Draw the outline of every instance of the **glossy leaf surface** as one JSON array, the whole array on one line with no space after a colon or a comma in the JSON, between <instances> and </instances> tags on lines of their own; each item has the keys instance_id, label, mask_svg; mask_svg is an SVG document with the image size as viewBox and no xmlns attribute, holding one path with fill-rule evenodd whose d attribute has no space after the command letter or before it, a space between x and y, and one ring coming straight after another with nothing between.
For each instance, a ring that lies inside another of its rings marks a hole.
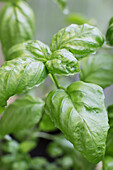
<instances>
[{"instance_id":1,"label":"glossy leaf surface","mask_svg":"<svg viewBox=\"0 0 113 170\"><path fill-rule=\"evenodd\" d=\"M12 47L13 45L29 40L33 38L34 30L34 15L32 10L29 5L25 2L21 1L19 1L15 3L7 3L2 9L0 15L0 37L2 45L2 47L6 60L7 58L7 53L8 49Z\"/></svg>"},{"instance_id":2,"label":"glossy leaf surface","mask_svg":"<svg viewBox=\"0 0 113 170\"><path fill-rule=\"evenodd\" d=\"M80 79L83 81L90 83L94 83L99 85L103 88L105 88L113 84L113 55L107 55L107 54L105 55L101 54L99 55L100 54L92 56L82 59L80 65L81 63L81 68Z\"/></svg>"},{"instance_id":3,"label":"glossy leaf surface","mask_svg":"<svg viewBox=\"0 0 113 170\"><path fill-rule=\"evenodd\" d=\"M44 103L41 99L35 97L29 96L27 96L17 100L10 105L8 106L3 115L0 121L0 134L3 135L12 133L19 130L26 129L33 126L37 123L38 123L42 115L42 110Z\"/></svg>"},{"instance_id":4,"label":"glossy leaf surface","mask_svg":"<svg viewBox=\"0 0 113 170\"><path fill-rule=\"evenodd\" d=\"M61 89L51 91L46 100L45 110L48 115L49 115L56 126L64 133L66 138L72 143L73 143L74 147L83 154L85 158L94 163L96 163L103 159L103 158L105 151L105 144L107 135L108 127L108 120L106 110L104 104L104 95L102 90L99 86L92 84L84 83L80 81L73 83L67 88L67 92Z\"/></svg>"},{"instance_id":5,"label":"glossy leaf surface","mask_svg":"<svg viewBox=\"0 0 113 170\"><path fill-rule=\"evenodd\" d=\"M80 68L79 67L78 62L74 56L73 55L73 54L68 51L64 49L60 49L62 50L58 50L54 52L50 55L49 59L46 63L46 66L49 72L53 74L57 74L72 75L76 73L80 72Z\"/></svg>"},{"instance_id":6,"label":"glossy leaf surface","mask_svg":"<svg viewBox=\"0 0 113 170\"><path fill-rule=\"evenodd\" d=\"M45 62L47 61L47 57L48 59L50 54L51 54L50 49L48 46L40 41L37 40L33 41L35 40L31 40L29 41L28 41L24 43L18 44L12 47L8 52L8 60L9 60L20 57L27 56L25 57L30 57L40 61Z\"/></svg>"},{"instance_id":7,"label":"glossy leaf surface","mask_svg":"<svg viewBox=\"0 0 113 170\"><path fill-rule=\"evenodd\" d=\"M99 29L93 26L87 25L89 24L79 25L73 24L69 26L60 30L58 33L53 36L51 43L51 50L52 52L56 50L65 48L66 49L73 53L75 57L79 58L87 56L87 55L92 53L96 51L97 49L97 48L101 47L104 42L104 38L102 34L99 30Z\"/></svg>"},{"instance_id":8,"label":"glossy leaf surface","mask_svg":"<svg viewBox=\"0 0 113 170\"><path fill-rule=\"evenodd\" d=\"M45 67L43 63L39 61L37 61L31 58L25 58L21 57L23 58L19 58L9 61L5 62L0 69L0 106L4 106L8 104L7 103L8 98L16 94L18 94L29 89L30 89L36 85L38 85L44 81L47 75L47 72Z\"/></svg>"},{"instance_id":9,"label":"glossy leaf surface","mask_svg":"<svg viewBox=\"0 0 113 170\"><path fill-rule=\"evenodd\" d=\"M33 58L44 63L48 71L49 72L53 74L71 75L78 73L80 70L79 65L77 60L73 55L73 54L68 51L64 49L58 50L54 52L51 54L50 48L45 44L40 41L27 41L27 42L20 44L18 44L14 46L9 50L8 55L8 60L10 60L14 58L22 57L24 56Z\"/></svg>"}]
</instances>

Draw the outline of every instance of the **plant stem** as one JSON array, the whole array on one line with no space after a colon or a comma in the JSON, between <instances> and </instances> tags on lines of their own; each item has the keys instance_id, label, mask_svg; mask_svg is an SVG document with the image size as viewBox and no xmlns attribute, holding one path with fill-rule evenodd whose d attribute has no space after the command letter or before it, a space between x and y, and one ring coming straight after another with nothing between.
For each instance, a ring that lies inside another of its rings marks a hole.
<instances>
[{"instance_id":1,"label":"plant stem","mask_svg":"<svg viewBox=\"0 0 113 170\"><path fill-rule=\"evenodd\" d=\"M44 132L39 132L35 134L35 138L36 137L42 138L50 140L54 140L56 138L52 135Z\"/></svg>"},{"instance_id":2,"label":"plant stem","mask_svg":"<svg viewBox=\"0 0 113 170\"><path fill-rule=\"evenodd\" d=\"M59 81L58 83L57 77L53 74L49 74L50 77L58 89L60 89L67 90L62 86L60 86Z\"/></svg>"}]
</instances>

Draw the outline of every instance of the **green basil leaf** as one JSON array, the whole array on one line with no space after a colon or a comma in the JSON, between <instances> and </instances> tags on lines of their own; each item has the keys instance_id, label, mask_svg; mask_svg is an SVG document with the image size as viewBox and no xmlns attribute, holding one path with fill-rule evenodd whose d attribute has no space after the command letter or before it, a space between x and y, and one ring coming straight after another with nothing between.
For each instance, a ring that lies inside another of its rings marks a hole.
<instances>
[{"instance_id":1,"label":"green basil leaf","mask_svg":"<svg viewBox=\"0 0 113 170\"><path fill-rule=\"evenodd\" d=\"M76 73L80 72L80 68L79 67L78 62L74 56L73 55L73 54L68 51L64 49L60 49L62 50L58 50L54 52L49 56L49 60L46 62L46 66L49 72L53 74L57 74L72 75Z\"/></svg>"},{"instance_id":2,"label":"green basil leaf","mask_svg":"<svg viewBox=\"0 0 113 170\"><path fill-rule=\"evenodd\" d=\"M1 118L0 123L0 134L2 135L9 134L15 132L19 130L26 129L33 126L37 123L38 123L42 115L42 111L44 103L42 100L36 97L28 96L26 96L22 98L17 100L10 105L8 106L3 115Z\"/></svg>"},{"instance_id":3,"label":"green basil leaf","mask_svg":"<svg viewBox=\"0 0 113 170\"><path fill-rule=\"evenodd\" d=\"M27 161L25 160L17 160L19 161L15 160L17 161L13 162L12 167L11 169L16 170L21 170L19 169L28 170L29 168L29 166Z\"/></svg>"},{"instance_id":4,"label":"green basil leaf","mask_svg":"<svg viewBox=\"0 0 113 170\"><path fill-rule=\"evenodd\" d=\"M79 151L83 154L85 158L94 163L96 163L103 159L103 158L105 151L105 144L107 135L108 127L109 129L108 122L107 113L104 104L104 97L103 90L99 86L92 84L86 83L80 81L73 83L67 88L67 92L61 89L51 91L46 100L45 109L46 113L50 116L55 125L62 131L67 139L74 145L75 149Z\"/></svg>"},{"instance_id":5,"label":"green basil leaf","mask_svg":"<svg viewBox=\"0 0 113 170\"><path fill-rule=\"evenodd\" d=\"M10 49L9 48L8 55L8 60L14 59L14 58L26 56L27 57L31 57L39 61L41 61L46 64L46 66L49 72L53 74L57 74L72 75L79 72L80 70L78 63L78 62L74 56L73 55L73 54L68 51L64 49L58 50L54 52L51 54L50 48L46 45L43 43L39 41L27 41L27 42L19 44L18 44L14 46Z\"/></svg>"},{"instance_id":6,"label":"green basil leaf","mask_svg":"<svg viewBox=\"0 0 113 170\"><path fill-rule=\"evenodd\" d=\"M2 150L8 153L13 153L13 154L18 152L19 148L19 143L17 141L13 140L11 140L7 141L6 143L3 143L5 144L1 146Z\"/></svg>"},{"instance_id":7,"label":"green basil leaf","mask_svg":"<svg viewBox=\"0 0 113 170\"><path fill-rule=\"evenodd\" d=\"M29 168L34 170L42 170L45 169L45 167L47 167L47 164L48 164L47 160L44 157L35 157L35 158L33 158L30 160L30 162L29 162ZM46 169L47 169L47 168Z\"/></svg>"},{"instance_id":8,"label":"green basil leaf","mask_svg":"<svg viewBox=\"0 0 113 170\"><path fill-rule=\"evenodd\" d=\"M106 142L106 155L111 156L113 157L113 128L110 128L108 132L108 134Z\"/></svg>"},{"instance_id":9,"label":"green basil leaf","mask_svg":"<svg viewBox=\"0 0 113 170\"><path fill-rule=\"evenodd\" d=\"M93 26L94 19L90 18L91 19L86 18L85 16L78 13L71 13L67 16L66 20L69 24L70 23L81 25L87 23L88 24L92 24Z\"/></svg>"},{"instance_id":10,"label":"green basil leaf","mask_svg":"<svg viewBox=\"0 0 113 170\"><path fill-rule=\"evenodd\" d=\"M107 158L106 156L103 162L103 170L113 170L113 157L111 157L107 156Z\"/></svg>"},{"instance_id":11,"label":"green basil leaf","mask_svg":"<svg viewBox=\"0 0 113 170\"><path fill-rule=\"evenodd\" d=\"M109 121L110 128L108 132L108 134L106 144L106 155L108 155L113 156L113 105L111 105L107 108Z\"/></svg>"},{"instance_id":12,"label":"green basil leaf","mask_svg":"<svg viewBox=\"0 0 113 170\"><path fill-rule=\"evenodd\" d=\"M47 132L54 131L57 129L54 124L51 120L49 116L46 114L45 113L39 125L40 130L43 131Z\"/></svg>"},{"instance_id":13,"label":"green basil leaf","mask_svg":"<svg viewBox=\"0 0 113 170\"><path fill-rule=\"evenodd\" d=\"M99 54L101 55L97 54L99 55L90 56L81 60L81 67L80 80L90 83L94 83L99 85L103 88L105 88L113 84L113 55L107 55Z\"/></svg>"},{"instance_id":14,"label":"green basil leaf","mask_svg":"<svg viewBox=\"0 0 113 170\"><path fill-rule=\"evenodd\" d=\"M93 26L87 25L89 24L79 25L73 24L69 26L60 30L58 33L53 36L51 43L51 50L52 52L58 50L58 49L62 49L64 48L68 50L73 53L76 58L79 58L84 57L91 53L95 52L97 49L98 48L102 46L104 42L104 38L102 34L99 29Z\"/></svg>"},{"instance_id":15,"label":"green basil leaf","mask_svg":"<svg viewBox=\"0 0 113 170\"><path fill-rule=\"evenodd\" d=\"M69 11L67 7L67 0L56 0L56 1L61 9L63 10L64 14L68 14Z\"/></svg>"},{"instance_id":16,"label":"green basil leaf","mask_svg":"<svg viewBox=\"0 0 113 170\"><path fill-rule=\"evenodd\" d=\"M16 58L25 56L27 57L31 57L39 61L45 62L48 60L46 59L50 57L49 56L51 53L50 48L45 44L40 41L36 40L35 41L33 40L29 40L31 41L27 41L27 42L15 45L10 49L9 48L8 55L7 59L10 60Z\"/></svg>"},{"instance_id":17,"label":"green basil leaf","mask_svg":"<svg viewBox=\"0 0 113 170\"><path fill-rule=\"evenodd\" d=\"M0 105L0 115L5 109L5 107L1 107Z\"/></svg>"},{"instance_id":18,"label":"green basil leaf","mask_svg":"<svg viewBox=\"0 0 113 170\"><path fill-rule=\"evenodd\" d=\"M113 105L111 105L107 108L109 121L110 128L113 128Z\"/></svg>"},{"instance_id":19,"label":"green basil leaf","mask_svg":"<svg viewBox=\"0 0 113 170\"><path fill-rule=\"evenodd\" d=\"M0 34L2 46L3 51L6 58L7 60L7 53L8 49L12 47L14 45L28 40L32 39L34 32L34 15L32 10L29 5L25 2L21 1L14 3L7 3L2 9L0 15Z\"/></svg>"},{"instance_id":20,"label":"green basil leaf","mask_svg":"<svg viewBox=\"0 0 113 170\"><path fill-rule=\"evenodd\" d=\"M62 166L62 169L72 169L74 164L74 162L72 158L70 156L66 155L63 157L56 160L58 161L56 161L58 165Z\"/></svg>"},{"instance_id":21,"label":"green basil leaf","mask_svg":"<svg viewBox=\"0 0 113 170\"><path fill-rule=\"evenodd\" d=\"M109 45L113 45L113 17L112 17L109 22L109 24L106 35L106 38Z\"/></svg>"},{"instance_id":22,"label":"green basil leaf","mask_svg":"<svg viewBox=\"0 0 113 170\"><path fill-rule=\"evenodd\" d=\"M39 61L37 61L31 58L25 58L21 57L23 58L19 58L9 61L5 62L0 69L0 106L5 106L7 103L8 98L16 94L18 94L31 88L42 83L45 79L47 76L47 72L45 67L43 63Z\"/></svg>"},{"instance_id":23,"label":"green basil leaf","mask_svg":"<svg viewBox=\"0 0 113 170\"><path fill-rule=\"evenodd\" d=\"M27 141L29 140L22 142L19 146L19 150L23 153L27 153L34 149L36 147L37 143L34 141Z\"/></svg>"},{"instance_id":24,"label":"green basil leaf","mask_svg":"<svg viewBox=\"0 0 113 170\"><path fill-rule=\"evenodd\" d=\"M63 150L57 143L53 142L51 143L49 143L47 150L48 154L53 158L55 158L63 155L64 154Z\"/></svg>"}]
</instances>

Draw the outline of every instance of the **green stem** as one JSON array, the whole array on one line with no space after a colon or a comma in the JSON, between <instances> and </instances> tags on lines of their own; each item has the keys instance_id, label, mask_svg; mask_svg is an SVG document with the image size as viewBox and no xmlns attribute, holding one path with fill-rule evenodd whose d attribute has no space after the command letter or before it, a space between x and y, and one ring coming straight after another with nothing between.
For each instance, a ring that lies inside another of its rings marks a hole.
<instances>
[{"instance_id":1,"label":"green stem","mask_svg":"<svg viewBox=\"0 0 113 170\"><path fill-rule=\"evenodd\" d=\"M50 77L58 89L61 89L66 90L62 85L61 87L55 75L53 74L49 74Z\"/></svg>"},{"instance_id":2,"label":"green stem","mask_svg":"<svg viewBox=\"0 0 113 170\"><path fill-rule=\"evenodd\" d=\"M56 138L52 135L44 132L38 132L35 134L35 138L36 137L42 138L50 140L54 140Z\"/></svg>"}]
</instances>

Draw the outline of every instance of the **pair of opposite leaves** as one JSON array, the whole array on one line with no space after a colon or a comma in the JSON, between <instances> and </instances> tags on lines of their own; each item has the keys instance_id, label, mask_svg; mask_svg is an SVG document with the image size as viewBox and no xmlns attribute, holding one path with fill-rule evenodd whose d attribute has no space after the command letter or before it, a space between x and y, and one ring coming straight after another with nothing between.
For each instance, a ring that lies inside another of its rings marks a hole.
<instances>
[{"instance_id":1,"label":"pair of opposite leaves","mask_svg":"<svg viewBox=\"0 0 113 170\"><path fill-rule=\"evenodd\" d=\"M101 33L97 28L85 24L81 26L75 25L71 25L61 30L55 35L54 35L52 39L50 48L46 45L38 41L29 41L25 43L18 44L10 49L9 50L6 56L5 56L7 60L14 59L4 63L0 70L0 105L5 107L7 99L11 96L15 94L21 93L21 92L31 88L35 85L38 85L43 82L47 76L48 72L53 74L57 74L70 75L77 73L80 71L77 59L75 58L80 58L86 56L91 53L97 50L97 48L101 47L104 41L103 35ZM5 45L3 42L4 37L1 36L1 41L3 49L8 49L7 42ZM11 40L8 42L12 42L13 38L14 37L10 37ZM3 33L1 28L1 30L0 35L4 34ZM3 23L4 19L0 22ZM8 37L7 31L6 34ZM10 32L10 27L9 30Z\"/></svg>"},{"instance_id":2,"label":"pair of opposite leaves","mask_svg":"<svg viewBox=\"0 0 113 170\"><path fill-rule=\"evenodd\" d=\"M85 24L81 26L72 25L59 31L56 35L53 36L51 44L51 48L42 43L38 41L31 41L21 44L15 46L11 48L6 56L7 60L11 59L13 60L4 63L0 70L0 105L2 106L6 105L6 102L9 97L15 94L20 93L25 90L31 88L35 85L39 85L46 77L48 73L69 75L77 73L79 71L79 67L76 58L84 57L91 53L96 51L97 48L102 46L104 39L102 35L98 29L92 26ZM45 110L51 117L53 121L59 129L64 132L65 136L74 144L75 148L81 152L88 160L96 163L101 160L104 154L105 148L105 142L108 128L106 111L104 105L104 100L103 93L100 87L90 84L85 84L82 82L77 82L69 86L66 93L64 90L58 90L51 92L47 98ZM8 49L3 42L4 37L1 36L1 40L3 48ZM2 134L6 134L6 131L4 129L0 128ZM5 114L2 117L1 122L4 122L4 118ZM5 32L7 36L7 34L10 29ZM51 108L51 104L53 104L54 108ZM2 128L3 123L0 123ZM76 93L75 97L72 95ZM9 37L13 40L12 36ZM0 21L3 23L4 20ZM99 120L96 118L99 117Z\"/></svg>"}]
</instances>

